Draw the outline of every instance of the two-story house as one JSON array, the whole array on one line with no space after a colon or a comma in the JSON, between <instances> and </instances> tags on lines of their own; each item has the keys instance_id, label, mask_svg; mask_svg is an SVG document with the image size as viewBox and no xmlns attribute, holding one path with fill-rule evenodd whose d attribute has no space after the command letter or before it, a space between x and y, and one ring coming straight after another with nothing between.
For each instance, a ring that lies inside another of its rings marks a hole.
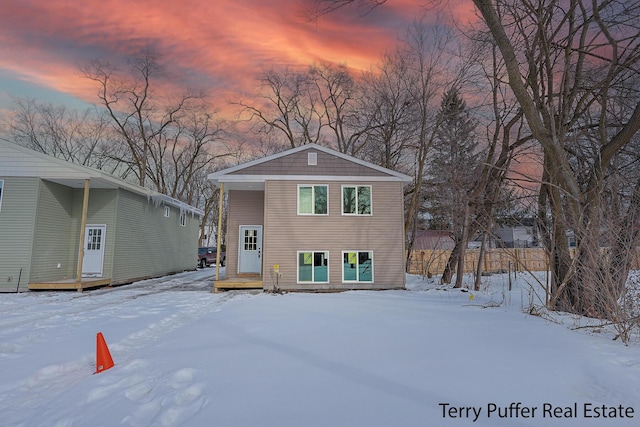
<instances>
[{"instance_id":1,"label":"two-story house","mask_svg":"<svg viewBox=\"0 0 640 427\"><path fill-rule=\"evenodd\" d=\"M215 283L215 290L242 287L260 287L266 290L300 290L309 291L363 289L404 289L404 213L403 188L412 178L315 144L309 144L210 174L208 178L228 195L226 265L226 278Z\"/></svg>"}]
</instances>

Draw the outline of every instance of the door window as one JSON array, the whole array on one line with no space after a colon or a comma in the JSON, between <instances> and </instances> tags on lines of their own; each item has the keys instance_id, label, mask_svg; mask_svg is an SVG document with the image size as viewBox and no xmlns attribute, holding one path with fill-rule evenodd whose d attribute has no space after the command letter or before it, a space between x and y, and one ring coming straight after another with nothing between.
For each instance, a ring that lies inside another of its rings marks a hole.
<instances>
[{"instance_id":1,"label":"door window","mask_svg":"<svg viewBox=\"0 0 640 427\"><path fill-rule=\"evenodd\" d=\"M102 228L89 228L88 231L87 246L86 250L100 250L102 242Z\"/></svg>"},{"instance_id":2,"label":"door window","mask_svg":"<svg viewBox=\"0 0 640 427\"><path fill-rule=\"evenodd\" d=\"M245 230L244 233L244 250L247 251L253 251L257 250L258 242L258 234L257 230L253 229L254 230Z\"/></svg>"}]
</instances>

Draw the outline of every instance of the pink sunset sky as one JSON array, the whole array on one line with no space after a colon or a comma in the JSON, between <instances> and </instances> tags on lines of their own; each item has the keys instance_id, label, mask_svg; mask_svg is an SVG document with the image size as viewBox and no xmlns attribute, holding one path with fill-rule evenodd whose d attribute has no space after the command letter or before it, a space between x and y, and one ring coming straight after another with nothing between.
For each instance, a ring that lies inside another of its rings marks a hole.
<instances>
[{"instance_id":1,"label":"pink sunset sky","mask_svg":"<svg viewBox=\"0 0 640 427\"><path fill-rule=\"evenodd\" d=\"M154 48L174 87L205 89L218 96L217 104L242 93L249 93L256 88L256 80L262 70L280 66L305 66L321 61L345 64L356 70L366 70L379 61L383 53L394 48L399 34L415 19L426 13L434 13L423 6L422 0L389 0L383 5L365 14L365 9L354 7L345 8L312 22L305 19L302 11L313 3L306 0L109 0L83 2L65 0L5 0L0 15L0 108L6 108L12 97L30 97L42 102L63 103L80 106L97 101L95 85L81 75L78 67L96 59L118 64L144 47ZM475 15L470 0L455 0L446 6L457 19L468 20Z\"/></svg>"}]
</instances>

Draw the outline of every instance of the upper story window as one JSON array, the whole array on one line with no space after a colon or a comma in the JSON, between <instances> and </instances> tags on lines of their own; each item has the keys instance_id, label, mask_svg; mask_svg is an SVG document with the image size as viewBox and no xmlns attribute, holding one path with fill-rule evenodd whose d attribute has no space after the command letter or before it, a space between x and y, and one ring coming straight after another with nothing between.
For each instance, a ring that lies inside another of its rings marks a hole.
<instances>
[{"instance_id":1,"label":"upper story window","mask_svg":"<svg viewBox=\"0 0 640 427\"><path fill-rule=\"evenodd\" d=\"M181 212L179 218L179 222L180 226L186 226L186 212Z\"/></svg>"},{"instance_id":2,"label":"upper story window","mask_svg":"<svg viewBox=\"0 0 640 427\"><path fill-rule=\"evenodd\" d=\"M164 217L170 217L170 208L169 206L165 206L164 209Z\"/></svg>"},{"instance_id":3,"label":"upper story window","mask_svg":"<svg viewBox=\"0 0 640 427\"><path fill-rule=\"evenodd\" d=\"M372 190L370 185L355 186L347 185L342 185L342 194L343 206L342 213L345 215L371 215L372 211L371 194Z\"/></svg>"},{"instance_id":4,"label":"upper story window","mask_svg":"<svg viewBox=\"0 0 640 427\"><path fill-rule=\"evenodd\" d=\"M328 215L328 185L298 185L298 214L303 215Z\"/></svg>"},{"instance_id":5,"label":"upper story window","mask_svg":"<svg viewBox=\"0 0 640 427\"><path fill-rule=\"evenodd\" d=\"M0 209L1 211L3 195L4 181L2 180L0 180Z\"/></svg>"}]
</instances>

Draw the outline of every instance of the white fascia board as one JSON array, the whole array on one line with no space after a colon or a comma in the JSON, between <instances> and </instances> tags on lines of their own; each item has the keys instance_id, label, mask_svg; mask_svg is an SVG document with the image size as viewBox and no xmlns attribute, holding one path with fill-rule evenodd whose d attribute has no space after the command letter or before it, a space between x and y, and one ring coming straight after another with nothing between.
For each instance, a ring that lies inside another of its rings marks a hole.
<instances>
[{"instance_id":1,"label":"white fascia board","mask_svg":"<svg viewBox=\"0 0 640 427\"><path fill-rule=\"evenodd\" d=\"M413 181L412 177L374 164L348 155L332 149L316 144L307 144L265 157L212 173L207 176L208 180L216 182L222 182L226 181L226 176L234 172L256 165L264 163L282 157L302 151L312 149L323 152L380 172L396 178L406 183ZM270 179L276 179L275 177Z\"/></svg>"},{"instance_id":2,"label":"white fascia board","mask_svg":"<svg viewBox=\"0 0 640 427\"><path fill-rule=\"evenodd\" d=\"M278 181L351 181L356 182L369 181L382 182L405 181L399 177L391 176L345 176L323 175L224 175L213 181L216 182L232 183L253 182Z\"/></svg>"}]
</instances>

